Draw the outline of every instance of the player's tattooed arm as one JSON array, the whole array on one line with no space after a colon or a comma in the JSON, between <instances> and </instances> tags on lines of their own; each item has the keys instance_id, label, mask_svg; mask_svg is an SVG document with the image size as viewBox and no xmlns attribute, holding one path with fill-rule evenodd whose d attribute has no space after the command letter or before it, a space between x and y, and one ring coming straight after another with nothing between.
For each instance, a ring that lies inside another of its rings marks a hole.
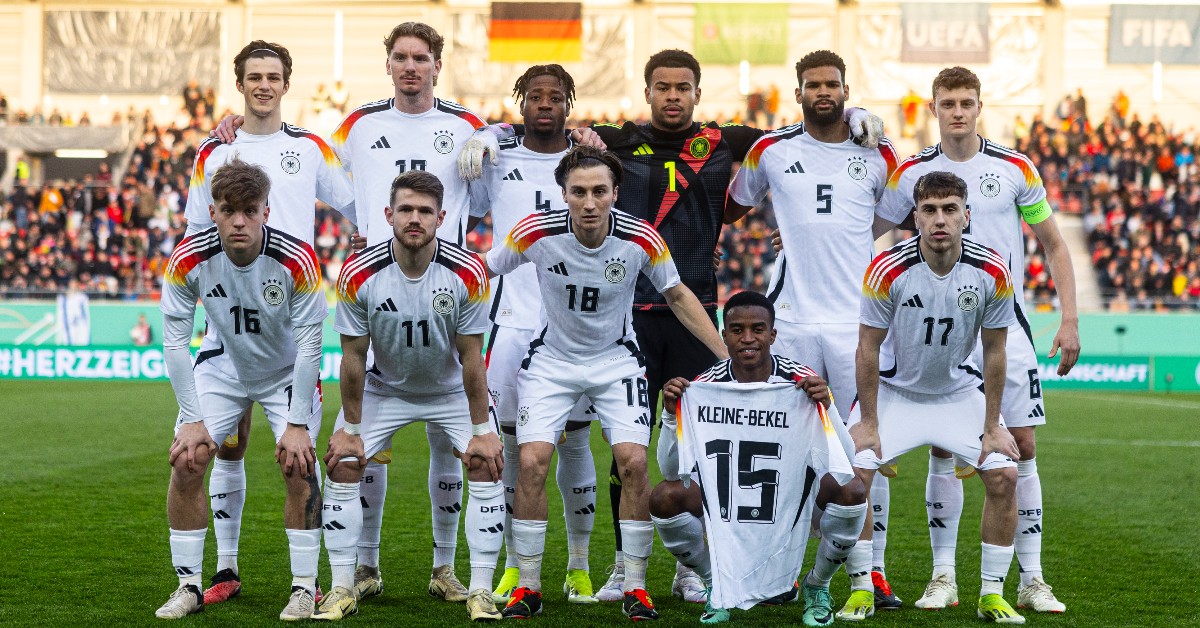
<instances>
[{"instance_id":1,"label":"player's tattooed arm","mask_svg":"<svg viewBox=\"0 0 1200 628\"><path fill-rule=\"evenodd\" d=\"M979 464L982 464L990 453L999 453L1013 460L1020 460L1019 451L1013 436L1000 422L1000 409L1006 377L1006 350L1007 328L984 328L980 329L983 346L984 362L983 368L985 399L985 419Z\"/></svg>"},{"instance_id":2,"label":"player's tattooed arm","mask_svg":"<svg viewBox=\"0 0 1200 628\"><path fill-rule=\"evenodd\" d=\"M322 523L322 496L316 473L314 472L306 476L308 494L305 501L304 516L304 529L317 529L321 527Z\"/></svg>"},{"instance_id":3,"label":"player's tattooed arm","mask_svg":"<svg viewBox=\"0 0 1200 628\"><path fill-rule=\"evenodd\" d=\"M854 441L856 451L872 450L878 458L882 456L878 434L878 421L877 406L879 383L879 351L888 330L860 324L859 342L856 354L856 383L859 397L860 421L848 430Z\"/></svg>"}]
</instances>

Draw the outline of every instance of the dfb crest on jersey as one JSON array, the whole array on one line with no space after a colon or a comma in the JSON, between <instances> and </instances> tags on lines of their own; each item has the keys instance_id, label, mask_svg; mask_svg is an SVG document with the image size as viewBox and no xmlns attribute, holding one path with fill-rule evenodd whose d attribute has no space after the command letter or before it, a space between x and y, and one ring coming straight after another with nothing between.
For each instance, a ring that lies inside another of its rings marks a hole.
<instances>
[{"instance_id":1,"label":"dfb crest on jersey","mask_svg":"<svg viewBox=\"0 0 1200 628\"><path fill-rule=\"evenodd\" d=\"M289 150L282 153L281 167L285 173L292 175L296 174L300 171L301 165L298 152Z\"/></svg>"},{"instance_id":2,"label":"dfb crest on jersey","mask_svg":"<svg viewBox=\"0 0 1200 628\"><path fill-rule=\"evenodd\" d=\"M702 159L708 156L711 151L711 143L706 137L698 136L693 138L689 144L689 152L692 157L696 159Z\"/></svg>"},{"instance_id":3,"label":"dfb crest on jersey","mask_svg":"<svg viewBox=\"0 0 1200 628\"><path fill-rule=\"evenodd\" d=\"M439 289L434 291L434 296L432 302L432 306L435 312L442 315L449 315L454 309L454 299L447 289Z\"/></svg>"},{"instance_id":4,"label":"dfb crest on jersey","mask_svg":"<svg viewBox=\"0 0 1200 628\"><path fill-rule=\"evenodd\" d=\"M963 312L971 312L978 308L980 302L980 298L978 292L979 289L975 286L963 286L958 289L957 305Z\"/></svg>"},{"instance_id":5,"label":"dfb crest on jersey","mask_svg":"<svg viewBox=\"0 0 1200 628\"><path fill-rule=\"evenodd\" d=\"M863 180L867 175L867 166L866 161L863 157L857 156L853 156L848 159L848 163L847 172L850 177L855 180Z\"/></svg>"},{"instance_id":6,"label":"dfb crest on jersey","mask_svg":"<svg viewBox=\"0 0 1200 628\"><path fill-rule=\"evenodd\" d=\"M453 151L454 147L454 142L453 138L448 131L443 130L435 131L435 136L433 144L436 151L441 154L447 154Z\"/></svg>"},{"instance_id":7,"label":"dfb crest on jersey","mask_svg":"<svg viewBox=\"0 0 1200 628\"><path fill-rule=\"evenodd\" d=\"M1001 185L997 175L990 173L985 173L981 178L980 189L981 194L988 198L994 198L1001 192Z\"/></svg>"},{"instance_id":8,"label":"dfb crest on jersey","mask_svg":"<svg viewBox=\"0 0 1200 628\"><path fill-rule=\"evenodd\" d=\"M281 282L277 279L271 278L263 282L263 298L269 305L276 306L282 304L285 299L285 294Z\"/></svg>"},{"instance_id":9,"label":"dfb crest on jersey","mask_svg":"<svg viewBox=\"0 0 1200 628\"><path fill-rule=\"evenodd\" d=\"M604 276L607 281L611 283L619 283L623 281L627 273L624 260L617 258L606 260L606 266L604 272Z\"/></svg>"},{"instance_id":10,"label":"dfb crest on jersey","mask_svg":"<svg viewBox=\"0 0 1200 628\"><path fill-rule=\"evenodd\" d=\"M526 406L521 406L518 411L517 422L518 426L524 426L528 423L529 419L529 408Z\"/></svg>"}]
</instances>

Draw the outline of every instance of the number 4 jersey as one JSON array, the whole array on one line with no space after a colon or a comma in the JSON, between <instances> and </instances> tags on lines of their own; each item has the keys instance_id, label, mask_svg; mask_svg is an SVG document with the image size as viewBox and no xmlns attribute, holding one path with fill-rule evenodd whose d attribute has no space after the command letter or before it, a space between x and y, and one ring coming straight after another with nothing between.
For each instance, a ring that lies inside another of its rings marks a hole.
<instances>
[{"instance_id":1,"label":"number 4 jersey","mask_svg":"<svg viewBox=\"0 0 1200 628\"><path fill-rule=\"evenodd\" d=\"M772 376L771 383L736 383L729 374L726 360L698 378L682 396L677 430L680 469L690 469L691 480L698 482L703 492L706 528L713 576L712 605L719 608L749 608L761 601L790 589L802 564L810 527L812 506L821 475L828 473L843 484L854 476L844 445L833 423L842 421L833 407L827 413L788 378ZM777 376L783 359L776 358ZM810 373L805 367L791 370Z\"/></svg>"}]
</instances>

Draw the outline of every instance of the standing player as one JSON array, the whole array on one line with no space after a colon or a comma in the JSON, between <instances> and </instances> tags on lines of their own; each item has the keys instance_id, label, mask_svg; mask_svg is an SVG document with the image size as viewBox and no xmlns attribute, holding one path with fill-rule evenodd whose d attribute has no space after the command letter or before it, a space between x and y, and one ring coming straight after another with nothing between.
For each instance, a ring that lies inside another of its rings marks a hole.
<instances>
[{"instance_id":1,"label":"standing player","mask_svg":"<svg viewBox=\"0 0 1200 628\"><path fill-rule=\"evenodd\" d=\"M287 48L257 39L246 45L234 58L236 84L245 101L245 123L228 142L209 137L198 147L185 212L188 236L213 227L209 209L213 202L211 183L214 173L236 156L265 170L273 183L268 206L275 207L270 226L310 245L314 239L316 199L324 201L355 223L353 191L337 156L319 136L281 121L281 101L289 88L293 62ZM221 443L209 480L209 495L217 546L218 568L205 595L206 604L220 603L240 593L241 585L237 561L242 514L246 495L246 478L243 460L248 442L251 415L248 408L235 431ZM227 355L222 354L223 341L219 336L219 326L210 326L200 353L228 376L236 375ZM314 400L310 428L315 433L321 428L322 408L319 385Z\"/></svg>"},{"instance_id":2,"label":"standing player","mask_svg":"<svg viewBox=\"0 0 1200 628\"><path fill-rule=\"evenodd\" d=\"M1005 346L1009 326L1015 322L1012 283L1006 263L995 251L961 237L970 219L966 182L951 173L935 171L922 176L914 185L915 221L920 233L874 258L864 277L857 368L858 401L849 420L857 451L854 466L868 486L880 465L925 444L940 447L977 469L986 489L982 520L981 590L977 616L999 623L1024 624L1024 620L1003 598L1003 583L1011 564L1017 515L1015 501L1017 444L999 416L1005 381ZM983 352L982 376L971 355L982 334ZM873 527L865 525L861 539L870 540ZM957 605L957 596L946 602ZM857 620L871 616L869 610Z\"/></svg>"},{"instance_id":3,"label":"standing player","mask_svg":"<svg viewBox=\"0 0 1200 628\"><path fill-rule=\"evenodd\" d=\"M873 150L854 143L842 112L850 90L845 81L845 64L841 57L826 49L807 54L796 64L797 80L796 98L803 111L804 123L775 131L756 142L730 186L726 222L734 222L772 193L776 217L787 258L780 258L770 294L779 314L777 354L807 365L828 380L839 414L847 417L856 394L855 363L858 329L853 322L860 304L859 280L873 256L875 238L895 225L877 216L876 203L882 198L887 181L898 160L894 149L886 137ZM873 546L868 542L857 545L846 562L853 590L839 618L861 613L862 607L898 608L902 602L891 591L879 560L872 570ZM877 478L871 502L885 506L876 512L876 528L886 528L887 478Z\"/></svg>"},{"instance_id":4,"label":"standing player","mask_svg":"<svg viewBox=\"0 0 1200 628\"><path fill-rule=\"evenodd\" d=\"M479 257L434 235L443 218L443 187L434 174L415 170L396 177L390 188L391 203L385 215L394 232L394 239L369 247L345 262L339 277L336 329L341 334L344 357L341 366L344 423L331 437L326 461L330 472L323 510L332 518L325 539L333 575L333 588L312 618L333 621L358 612L354 587L356 550L363 519L358 487L365 461L389 445L395 432L411 423L439 424L452 443L451 453L468 465L470 502L467 536L471 552L471 591L467 604L471 620L495 620L501 618L491 598L491 582L499 552L504 514L503 488L499 481L503 463L500 442L489 419L487 384L482 355L482 336L487 326L488 279ZM375 364L367 369L367 346L374 346Z\"/></svg>"},{"instance_id":5,"label":"standing player","mask_svg":"<svg viewBox=\"0 0 1200 628\"><path fill-rule=\"evenodd\" d=\"M623 611L634 620L658 617L645 588L645 569L654 538L647 507L649 491L646 458L651 419L643 358L628 319L638 271L646 273L680 319L714 354L726 352L696 295L681 284L665 242L651 226L613 208L623 173L620 162L614 155L584 145L571 150L554 171L570 210L531 215L517 224L503 244L489 251L487 262L492 272L508 273L527 261L535 263L548 324L531 345L518 377L519 404L517 430L521 464L513 522L513 539L520 566L520 582L504 611L506 617L527 618L541 611L540 570L546 527L545 481L554 446L565 427L571 409L585 396L592 402L620 468L620 478L626 486L620 505L619 525L625 541L626 565Z\"/></svg>"},{"instance_id":6,"label":"standing player","mask_svg":"<svg viewBox=\"0 0 1200 628\"><path fill-rule=\"evenodd\" d=\"M717 288L713 258L719 238L733 164L742 161L750 147L765 132L747 126L694 122L694 108L700 101L700 64L687 51L668 49L652 55L644 68L645 98L651 109L650 123L596 124L590 127L622 162L626 172L618 209L652 224L673 252L683 282L698 298L716 325ZM632 319L634 329L643 340L652 407L656 407L661 386L672 377L692 378L716 358L673 317L666 301L644 277L638 283ZM610 579L596 595L602 601L621 601L624 572L618 505L621 501L622 485L614 459L610 472L610 492L617 552ZM703 585L695 574L679 565L672 587L673 594L693 602L705 602ZM463 174L469 176L478 171L484 154L500 155L485 144L496 141L491 133L483 133L463 153ZM879 141L883 124L864 110L854 109L850 126L868 144Z\"/></svg>"},{"instance_id":7,"label":"standing player","mask_svg":"<svg viewBox=\"0 0 1200 628\"><path fill-rule=\"evenodd\" d=\"M164 358L180 410L170 454L172 470L168 499L172 560L181 585L155 615L169 620L205 610L200 588L204 541L207 529L203 495L203 477L217 443L236 431L239 420L255 401L263 406L277 441L276 455L288 489L283 512L293 571L292 596L279 618L290 621L308 619L313 609L321 531L320 492L313 453L317 431L311 423L312 401L318 380L321 349L321 324L327 313L315 251L304 242L265 225L269 214L267 202L271 184L266 171L235 158L214 174L211 187L214 203L209 213L216 226L185 238L176 248L166 268L161 308L164 314ZM202 351L193 368L188 351L197 299L204 305L210 327L217 327L231 372L217 368Z\"/></svg>"},{"instance_id":8,"label":"standing player","mask_svg":"<svg viewBox=\"0 0 1200 628\"><path fill-rule=\"evenodd\" d=\"M803 388L812 400L832 410L829 427L836 432L843 454L853 455L853 445L835 408L825 381L809 368L771 352L776 337L774 305L762 294L746 291L731 296L724 307L722 338L731 357L714 365L695 380L699 382L771 383L794 382L797 388ZM776 476L776 490L802 490L800 503L806 503L814 481L821 475L815 503L823 512L820 520L821 540L813 569L805 576L802 588L806 605L803 621L808 626L825 626L833 623L833 607L828 588L830 580L855 545L866 516L866 494L861 481L853 477L836 478L830 474L830 457L836 455L821 442L811 442L812 451L786 451L790 460L811 464L803 482L796 473L788 473L787 489L782 489ZM713 575L709 551L705 549L705 529L702 521L705 497L698 484L686 485L680 478L690 470L679 461L677 432L692 428L677 427L676 409L679 398L690 383L684 378L671 379L664 389L663 427L658 444L658 460L664 479L651 493L651 515L664 544L678 560L694 569L711 589ZM734 530L742 542L737 547L765 550L771 544L762 542L761 522L750 512L749 526ZM701 624L722 623L730 618L727 610L713 607L711 601L701 618ZM765 554L770 560L746 557L753 566L771 561L777 546ZM751 430L741 426L730 430L731 437L739 439ZM726 541L709 530L708 537L713 544ZM796 570L786 571L785 583L789 586ZM809 527L803 524L798 532L807 538ZM803 559L803 545L799 546L798 561ZM849 458L843 458L843 465L849 466ZM776 593L763 591L763 597ZM741 535L756 537L758 542ZM800 515L796 520L810 520Z\"/></svg>"},{"instance_id":9,"label":"standing player","mask_svg":"<svg viewBox=\"0 0 1200 628\"><path fill-rule=\"evenodd\" d=\"M1028 225L1044 248L1062 308L1062 320L1049 356L1062 352L1058 375L1066 375L1077 361L1080 349L1074 275L1069 253L1052 214L1039 174L1027 157L977 135L977 121L982 108L980 79L967 68L954 67L943 70L933 81L933 100L929 106L939 123L941 142L901 162L889 181L883 213L891 221L900 222L910 214L914 185L921 175L936 170L953 172L972 186L971 219L966 232L972 239L997 251L1014 277L1023 277L1025 249L1021 221ZM1019 528L1015 550L1022 575L1017 604L1041 612L1065 612L1042 577L1041 554L1043 507L1036 461L1035 427L1046 422L1037 361L1029 323L1024 311L1024 293L1019 288L1012 303L1017 321L1009 330L1007 383L1001 412L1020 449L1017 492ZM963 503L962 485L955 476L955 464L947 451L932 450L926 497L934 559L934 575L917 607L940 609L957 596L954 569L958 525ZM983 348L976 348L976 360Z\"/></svg>"},{"instance_id":10,"label":"standing player","mask_svg":"<svg viewBox=\"0 0 1200 628\"><path fill-rule=\"evenodd\" d=\"M472 224L491 211L493 234L508 234L518 221L533 213L567 209L554 177L554 169L572 144L563 131L575 93L573 78L559 65L553 64L532 66L517 80L512 93L521 105L525 134L504 140L499 146L504 155L504 169L486 164L482 179L470 183ZM497 603L506 603L519 581L519 571L512 543L511 515L519 467L516 427L518 410L516 380L519 367L545 316L533 266L524 265L495 281L487 356L488 382L506 443L504 481L508 516L505 523L506 568L493 596ZM583 399L557 445L558 459L556 479L563 498L569 555L564 592L572 603L596 603L588 569L588 545L595 518L596 476L590 445L591 417L583 416L589 404Z\"/></svg>"}]
</instances>

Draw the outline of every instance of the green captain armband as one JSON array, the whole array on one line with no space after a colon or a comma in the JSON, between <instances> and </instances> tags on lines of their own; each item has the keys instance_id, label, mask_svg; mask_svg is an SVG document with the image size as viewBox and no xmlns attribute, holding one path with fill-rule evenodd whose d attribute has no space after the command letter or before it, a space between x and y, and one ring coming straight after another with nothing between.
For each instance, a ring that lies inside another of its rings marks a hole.
<instances>
[{"instance_id":1,"label":"green captain armband","mask_svg":"<svg viewBox=\"0 0 1200 628\"><path fill-rule=\"evenodd\" d=\"M1027 206L1017 206L1025 222L1030 225L1038 224L1048 218L1052 215L1052 209L1045 198L1035 204Z\"/></svg>"}]
</instances>

